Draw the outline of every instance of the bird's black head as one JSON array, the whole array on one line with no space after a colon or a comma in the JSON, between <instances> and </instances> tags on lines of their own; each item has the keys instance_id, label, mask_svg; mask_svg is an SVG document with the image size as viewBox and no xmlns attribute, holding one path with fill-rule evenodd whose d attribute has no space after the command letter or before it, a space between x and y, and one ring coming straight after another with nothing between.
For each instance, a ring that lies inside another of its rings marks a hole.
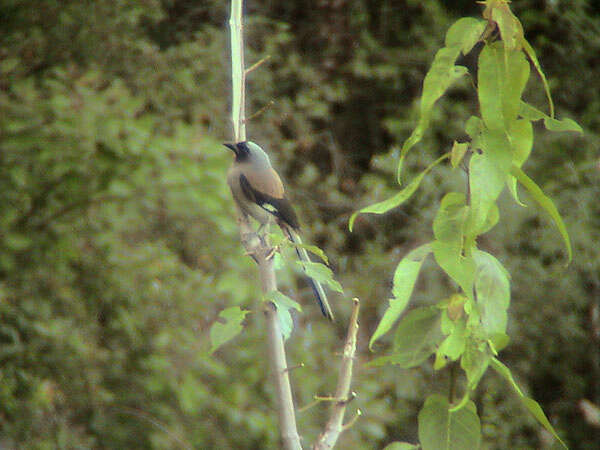
<instances>
[{"instance_id":1,"label":"bird's black head","mask_svg":"<svg viewBox=\"0 0 600 450\"><path fill-rule=\"evenodd\" d=\"M224 143L223 145L228 148L234 152L236 157L236 161L239 162L246 160L248 158L250 151L247 144L247 141L244 141L233 144L231 143Z\"/></svg>"}]
</instances>

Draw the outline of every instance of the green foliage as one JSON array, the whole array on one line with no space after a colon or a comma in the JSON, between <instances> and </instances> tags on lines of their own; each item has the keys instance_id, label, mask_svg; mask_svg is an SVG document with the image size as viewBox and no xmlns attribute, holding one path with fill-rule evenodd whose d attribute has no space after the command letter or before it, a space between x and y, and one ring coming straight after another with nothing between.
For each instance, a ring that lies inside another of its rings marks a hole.
<instances>
[{"instance_id":1,"label":"green foliage","mask_svg":"<svg viewBox=\"0 0 600 450\"><path fill-rule=\"evenodd\" d=\"M349 221L349 228L352 232L354 223L358 214L363 213L383 214L399 206L410 198L415 193L424 177L438 164L450 156L450 154L446 154L439 158L431 164L410 182L405 188L401 190L395 195L389 199L366 207L352 214Z\"/></svg>"},{"instance_id":2,"label":"green foliage","mask_svg":"<svg viewBox=\"0 0 600 450\"><path fill-rule=\"evenodd\" d=\"M293 323L290 310L294 309L301 312L302 310L300 305L289 297L278 291L273 291L268 295L267 295L265 300L271 301L275 304L280 322L283 336L287 340L290 336L293 329Z\"/></svg>"},{"instance_id":3,"label":"green foliage","mask_svg":"<svg viewBox=\"0 0 600 450\"><path fill-rule=\"evenodd\" d=\"M432 110L435 103L456 81L467 73L467 68L455 65L455 61L461 52L468 53L479 38L485 27L485 22L469 18L465 18L456 22L448 31L446 35L446 46L438 51L424 80L420 111L419 122L409 138L403 143L398 170L398 180L400 181L401 170L404 158L410 149L421 140L424 132L429 126Z\"/></svg>"},{"instance_id":4,"label":"green foliage","mask_svg":"<svg viewBox=\"0 0 600 450\"><path fill-rule=\"evenodd\" d=\"M552 200L545 195L536 183L532 180L521 170L517 167L513 166L511 173L527 190L535 201L544 209L545 209L554 221L564 241L567 250L568 258L568 262L570 262L572 258L572 252L570 239L563 221Z\"/></svg>"},{"instance_id":5,"label":"green foliage","mask_svg":"<svg viewBox=\"0 0 600 450\"><path fill-rule=\"evenodd\" d=\"M451 449L458 450L479 448L481 440L481 428L475 405L470 401L462 408L456 411L450 411L448 401L445 397L438 395L432 395L427 398L423 407L419 414L419 438L423 450L430 450Z\"/></svg>"},{"instance_id":6,"label":"green foliage","mask_svg":"<svg viewBox=\"0 0 600 450\"><path fill-rule=\"evenodd\" d=\"M499 220L498 198L506 184L519 205L515 181L521 182L537 202L550 213L566 243L569 261L571 257L570 241L563 222L552 202L520 168L530 155L533 139L531 121L544 118L547 129L582 131L573 121L561 122L523 107L522 96L530 74L526 55L533 59L531 47L522 52L525 41L521 25L503 0L489 0L483 15L489 21L485 30L474 20L459 20L446 34L446 46L438 52L424 81L419 123L403 146L398 165L399 176L407 152L420 140L429 124L433 106L452 84L454 77L447 75L460 72L464 67L454 65L461 49L471 50L480 37L484 44L478 56L477 75L477 91L481 118L471 117L466 124L466 131L471 139L470 144L454 144L450 159L455 169L468 153L468 178L467 195L452 191L444 196L433 222L434 240L431 244L436 263L463 291L438 304L445 310L438 325L437 314L425 316L431 321L422 323L422 313L434 311L435 307L412 310L398 326L395 343L391 355L378 358L372 363L378 365L389 363L407 367L423 363L431 353L437 354L433 368L440 371L450 361L460 360L467 377L467 391L459 404L449 410L450 416L433 416L441 410L448 410L448 406L432 405L446 399L435 397L427 400L419 416L419 435L423 448L478 448L481 437L478 417L474 406L469 400L469 391L474 390L498 350L506 345L507 311L510 301L509 273L494 256L477 248L478 237L492 228ZM391 329L393 324L408 303L421 264L402 262L397 267L394 278L406 280L408 288L400 302L391 301L372 338L371 343ZM362 209L358 212L386 212L402 203L393 200L402 195L402 202L414 192L410 185L390 200ZM534 416L558 438L538 404L527 398L526 405ZM452 414L465 413L464 421L476 420L477 425L451 427ZM430 337L440 326L445 339L430 341ZM501 42L493 40L496 25L501 37ZM476 429L471 436L464 429ZM416 179L421 182L424 172Z\"/></svg>"},{"instance_id":7,"label":"green foliage","mask_svg":"<svg viewBox=\"0 0 600 450\"><path fill-rule=\"evenodd\" d=\"M342 286L338 281L334 279L333 273L331 269L325 265L320 263L307 261L296 261L301 266L308 277L312 278L317 281L330 287L334 292L344 293Z\"/></svg>"},{"instance_id":8,"label":"green foliage","mask_svg":"<svg viewBox=\"0 0 600 450\"><path fill-rule=\"evenodd\" d=\"M414 288L418 275L424 260L431 251L431 244L425 244L406 255L398 265L394 277L392 290L394 298L390 299L390 305L372 336L369 343L369 347L372 348L375 341L390 330L402 313L407 305Z\"/></svg>"},{"instance_id":9,"label":"green foliage","mask_svg":"<svg viewBox=\"0 0 600 450\"><path fill-rule=\"evenodd\" d=\"M392 354L388 356L377 358L371 362L372 365L395 364L405 368L415 367L423 363L435 350L436 345L441 341L442 337L440 330L440 311L434 307L424 307L412 310L403 318L397 326Z\"/></svg>"},{"instance_id":10,"label":"green foliage","mask_svg":"<svg viewBox=\"0 0 600 450\"><path fill-rule=\"evenodd\" d=\"M525 406L538 421L561 443L564 448L568 448L566 444L562 440L557 433L554 428L550 423L539 404L534 400L524 395L516 383L510 370L503 364L495 358L492 358L491 364L494 369L497 372L506 379L518 395Z\"/></svg>"},{"instance_id":11,"label":"green foliage","mask_svg":"<svg viewBox=\"0 0 600 450\"><path fill-rule=\"evenodd\" d=\"M219 317L220 321L215 322L210 329L211 346L210 353L214 353L218 348L238 335L243 330L242 323L245 317L250 312L242 310L237 306L233 307L227 308L219 313Z\"/></svg>"}]
</instances>

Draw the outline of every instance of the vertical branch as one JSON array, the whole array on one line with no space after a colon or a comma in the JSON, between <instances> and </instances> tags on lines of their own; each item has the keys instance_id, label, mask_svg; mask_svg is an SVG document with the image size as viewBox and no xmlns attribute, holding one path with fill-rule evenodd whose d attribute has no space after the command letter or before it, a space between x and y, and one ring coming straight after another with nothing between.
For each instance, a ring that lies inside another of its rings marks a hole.
<instances>
[{"instance_id":1,"label":"vertical branch","mask_svg":"<svg viewBox=\"0 0 600 450\"><path fill-rule=\"evenodd\" d=\"M284 450L301 450L300 440L297 430L294 407L286 359L284 343L276 306L271 302L266 302L264 311L267 324L268 356L272 370L277 395L280 433ZM245 79L242 10L242 0L232 0L230 21L232 78L232 120L235 142L246 141L245 121ZM238 220L242 244L258 265L263 295L278 289L273 264L272 249L265 239L256 235L250 226L247 216L238 209Z\"/></svg>"},{"instance_id":2,"label":"vertical branch","mask_svg":"<svg viewBox=\"0 0 600 450\"><path fill-rule=\"evenodd\" d=\"M280 433L284 450L301 450L300 440L297 430L294 407L285 352L284 342L276 307L272 302L266 302L264 310L267 326L268 351L275 380L275 387L277 392ZM267 293L277 289L272 257L267 254L257 259L259 267L263 293Z\"/></svg>"},{"instance_id":3,"label":"vertical branch","mask_svg":"<svg viewBox=\"0 0 600 450\"><path fill-rule=\"evenodd\" d=\"M234 132L234 141L238 142L246 140L245 120L245 81L244 58L243 24L242 19L242 10L243 0L232 0L230 21L231 51L232 83L232 120Z\"/></svg>"},{"instance_id":4,"label":"vertical branch","mask_svg":"<svg viewBox=\"0 0 600 450\"><path fill-rule=\"evenodd\" d=\"M332 408L331 414L323 432L319 437L313 448L315 450L323 450L333 448L337 441L341 432L353 424L352 420L349 425L343 426L343 420L347 404L355 397L355 394L350 392L353 368L353 364L356 350L358 326L358 318L360 303L358 299L354 297L353 302L353 310L351 316L344 348L342 362L339 373L337 388L336 389L335 402Z\"/></svg>"}]
</instances>

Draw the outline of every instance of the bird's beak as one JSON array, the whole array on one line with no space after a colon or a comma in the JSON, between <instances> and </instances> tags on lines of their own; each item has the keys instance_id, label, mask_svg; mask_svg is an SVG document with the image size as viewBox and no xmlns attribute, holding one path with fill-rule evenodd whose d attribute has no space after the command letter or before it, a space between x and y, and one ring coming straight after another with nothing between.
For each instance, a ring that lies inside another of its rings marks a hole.
<instances>
[{"instance_id":1,"label":"bird's beak","mask_svg":"<svg viewBox=\"0 0 600 450\"><path fill-rule=\"evenodd\" d=\"M236 144L228 143L223 143L223 145L231 150L237 155L238 151Z\"/></svg>"}]
</instances>

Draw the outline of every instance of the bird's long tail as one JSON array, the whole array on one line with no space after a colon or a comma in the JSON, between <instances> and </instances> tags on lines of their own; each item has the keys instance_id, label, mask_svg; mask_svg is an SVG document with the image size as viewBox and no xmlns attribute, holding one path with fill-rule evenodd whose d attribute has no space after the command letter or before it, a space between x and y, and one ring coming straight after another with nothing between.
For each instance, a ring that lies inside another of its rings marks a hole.
<instances>
[{"instance_id":1,"label":"bird's long tail","mask_svg":"<svg viewBox=\"0 0 600 450\"><path fill-rule=\"evenodd\" d=\"M327 299L327 296L321 284L317 281L310 277L307 277L315 295L317 301L322 313L328 320L333 321L334 317L333 313ZM296 244L302 244L301 238L294 230L287 226L282 227L282 228L292 242ZM303 247L295 246L296 252L300 260L305 262L309 262L311 261L306 250Z\"/></svg>"}]
</instances>

